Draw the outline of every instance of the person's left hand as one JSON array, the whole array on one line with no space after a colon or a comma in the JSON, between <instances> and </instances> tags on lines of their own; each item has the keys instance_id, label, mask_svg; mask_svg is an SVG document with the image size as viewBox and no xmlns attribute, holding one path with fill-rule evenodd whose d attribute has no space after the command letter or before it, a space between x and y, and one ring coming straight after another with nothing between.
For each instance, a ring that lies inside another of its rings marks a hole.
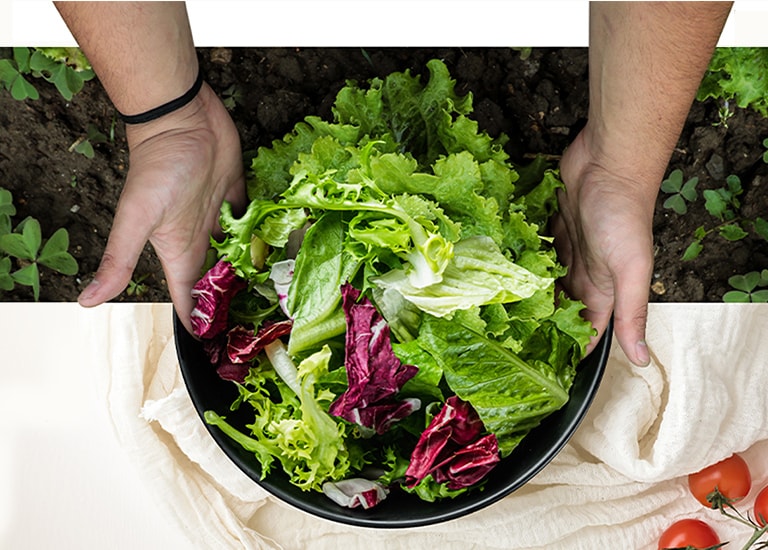
<instances>
[{"instance_id":1,"label":"person's left hand","mask_svg":"<svg viewBox=\"0 0 768 550\"><path fill-rule=\"evenodd\" d=\"M200 277L211 235L218 227L218 216L223 200L229 201L236 212L244 207L246 202L242 156L238 132L227 111L210 87L204 84L197 97L185 107L148 123L128 126L126 130L130 154L129 172L117 208L107 244L93 282L80 294L79 303L87 307L98 305L115 297L127 287L146 241L151 243L163 267L172 301L183 324L191 332L190 315L195 303L189 291Z\"/></svg>"}]
</instances>

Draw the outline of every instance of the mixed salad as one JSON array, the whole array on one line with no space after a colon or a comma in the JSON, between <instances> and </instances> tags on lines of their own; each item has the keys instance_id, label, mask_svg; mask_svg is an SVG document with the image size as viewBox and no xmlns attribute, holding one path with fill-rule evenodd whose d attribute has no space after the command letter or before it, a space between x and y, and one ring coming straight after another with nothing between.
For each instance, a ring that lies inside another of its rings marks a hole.
<instances>
[{"instance_id":1,"label":"mixed salad","mask_svg":"<svg viewBox=\"0 0 768 550\"><path fill-rule=\"evenodd\" d=\"M197 301L191 321L220 377L235 382L239 394L231 409L250 407L253 421L244 432L228 423L222 411L206 411L205 418L256 456L264 477L280 468L299 489L321 491L343 506L373 507L395 489L414 493L426 501L455 496L482 485L488 473L545 417L563 406L593 330L579 314L584 305L555 292L555 280L565 273L544 230L557 205L558 174L538 160L523 168L512 164L503 149L506 137L491 138L471 119L472 95L459 96L445 64L432 59L426 84L407 71L372 80L364 87L350 81L337 95L332 123L311 115L253 158L248 184L250 206L238 219L226 203L220 216L225 238L211 241L216 260L192 291Z\"/></svg>"}]
</instances>

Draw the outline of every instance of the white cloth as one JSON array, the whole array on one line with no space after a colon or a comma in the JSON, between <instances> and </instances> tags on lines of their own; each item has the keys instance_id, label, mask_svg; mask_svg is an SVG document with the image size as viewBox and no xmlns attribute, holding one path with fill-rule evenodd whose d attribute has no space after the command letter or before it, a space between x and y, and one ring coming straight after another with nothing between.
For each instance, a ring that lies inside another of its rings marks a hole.
<instances>
[{"instance_id":1,"label":"white cloth","mask_svg":"<svg viewBox=\"0 0 768 550\"><path fill-rule=\"evenodd\" d=\"M166 509L198 548L312 549L359 548L389 550L421 548L543 549L654 548L662 529L679 518L696 517L711 523L723 539L738 547L748 539L749 530L701 506L687 491L686 475L740 451L752 469L754 489L738 508L749 511L758 489L768 482L768 422L766 362L768 355L768 306L748 304L651 304L648 331L652 363L646 368L633 367L614 344L603 382L588 415L564 450L528 484L498 503L468 517L433 526L398 531L356 528L323 520L291 508L263 491L225 457L206 431L192 405L180 375L173 341L170 305L119 305L103 306L89 312L97 357L106 367L109 409L120 441Z\"/></svg>"}]
</instances>

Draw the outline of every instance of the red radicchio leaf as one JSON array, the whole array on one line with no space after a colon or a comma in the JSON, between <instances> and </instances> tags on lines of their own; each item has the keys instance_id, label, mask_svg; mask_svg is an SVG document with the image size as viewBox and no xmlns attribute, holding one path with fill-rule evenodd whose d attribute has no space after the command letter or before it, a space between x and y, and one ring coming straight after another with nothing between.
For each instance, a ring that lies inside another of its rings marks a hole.
<instances>
[{"instance_id":1,"label":"red radicchio leaf","mask_svg":"<svg viewBox=\"0 0 768 550\"><path fill-rule=\"evenodd\" d=\"M216 366L216 371L219 377L225 380L233 381L243 384L249 371L250 365L243 363L236 364L231 361L226 352L227 342L227 338L226 334L219 334L213 338L202 340L202 347L212 365Z\"/></svg>"},{"instance_id":2,"label":"red radicchio leaf","mask_svg":"<svg viewBox=\"0 0 768 550\"><path fill-rule=\"evenodd\" d=\"M439 414L433 418L426 430L422 434L413 451L406 474L406 486L413 487L430 474L437 483L446 483L448 488L453 490L473 485L482 479L499 461L498 444L495 435L491 434L481 437L484 425L471 405L454 395L447 399Z\"/></svg>"},{"instance_id":3,"label":"red radicchio leaf","mask_svg":"<svg viewBox=\"0 0 768 550\"><path fill-rule=\"evenodd\" d=\"M196 304L191 314L191 322L194 334L201 338L212 338L226 329L229 306L235 294L247 286L246 282L236 276L234 266L222 259L217 262L193 287L191 295L196 300Z\"/></svg>"},{"instance_id":4,"label":"red radicchio leaf","mask_svg":"<svg viewBox=\"0 0 768 550\"><path fill-rule=\"evenodd\" d=\"M240 325L233 328L227 333L202 341L202 347L212 365L217 366L217 373L222 379L234 381L243 384L249 371L250 366L249 362L262 352L265 346L282 336L290 333L293 321L287 320L271 323L265 322L264 326L256 333Z\"/></svg>"},{"instance_id":5,"label":"red radicchio leaf","mask_svg":"<svg viewBox=\"0 0 768 550\"><path fill-rule=\"evenodd\" d=\"M227 335L227 346L226 350L229 361L236 364L249 362L259 355L263 350L265 346L282 336L289 334L292 328L292 320L286 320L275 322L266 322L254 335L254 331L241 326L237 326L230 330Z\"/></svg>"},{"instance_id":6,"label":"red radicchio leaf","mask_svg":"<svg viewBox=\"0 0 768 550\"><path fill-rule=\"evenodd\" d=\"M420 406L418 399L400 403L393 399L404 383L415 375L418 369L414 366L402 364L392 350L389 327L367 297L358 303L360 292L346 282L341 289L347 327L345 347L346 351L345 363L349 387L329 408L330 414L341 417L351 422L373 429L380 434L384 433L392 423L407 416Z\"/></svg>"},{"instance_id":7,"label":"red radicchio leaf","mask_svg":"<svg viewBox=\"0 0 768 550\"><path fill-rule=\"evenodd\" d=\"M243 384L251 366L245 363L232 363L225 354L218 366L216 371L220 378L238 383Z\"/></svg>"}]
</instances>

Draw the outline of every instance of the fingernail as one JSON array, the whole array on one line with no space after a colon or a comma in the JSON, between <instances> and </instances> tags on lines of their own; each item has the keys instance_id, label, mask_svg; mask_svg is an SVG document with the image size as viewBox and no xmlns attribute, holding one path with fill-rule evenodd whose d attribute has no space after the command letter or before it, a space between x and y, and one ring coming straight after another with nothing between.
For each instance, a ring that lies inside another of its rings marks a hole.
<instances>
[{"instance_id":1,"label":"fingernail","mask_svg":"<svg viewBox=\"0 0 768 550\"><path fill-rule=\"evenodd\" d=\"M645 340L639 340L636 345L636 349L637 365L642 367L647 366L650 362L650 358L648 349L647 344Z\"/></svg>"},{"instance_id":2,"label":"fingernail","mask_svg":"<svg viewBox=\"0 0 768 550\"><path fill-rule=\"evenodd\" d=\"M78 297L78 302L86 302L93 298L97 291L98 290L99 282L97 279L93 279L88 285L80 294Z\"/></svg>"}]
</instances>

